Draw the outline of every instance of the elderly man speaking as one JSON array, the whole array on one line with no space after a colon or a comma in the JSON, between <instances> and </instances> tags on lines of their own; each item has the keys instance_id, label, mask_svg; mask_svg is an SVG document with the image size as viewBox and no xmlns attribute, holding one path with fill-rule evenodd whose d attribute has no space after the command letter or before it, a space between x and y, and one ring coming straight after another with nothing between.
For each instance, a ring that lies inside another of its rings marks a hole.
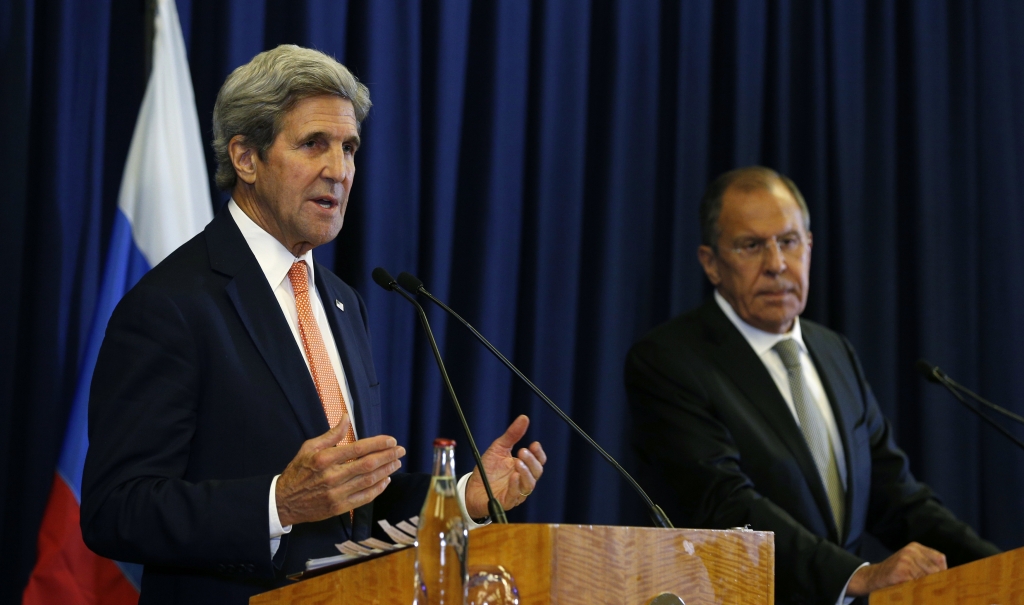
<instances>
[{"instance_id":1,"label":"elderly man speaking","mask_svg":"<svg viewBox=\"0 0 1024 605\"><path fill-rule=\"evenodd\" d=\"M145 565L140 603L245 603L250 596L284 584L286 575L302 569L307 558L331 555L337 542L368 537L377 518L403 519L419 512L430 477L398 472L405 449L381 431L379 383L373 366L364 303L355 291L314 260L310 250L335 238L341 229L354 177L361 124L370 109L369 92L346 68L321 52L283 45L236 69L221 87L213 114L218 187L231 191L231 202L202 232L149 272L122 300L110 320L94 374L89 411L89 447L84 474L81 520L85 543L100 555ZM547 458L538 442L513 453L529 422L521 415L482 457L497 497L507 509L517 505L534 489ZM460 482L468 517L487 517L486 497L476 470Z\"/></svg>"}]
</instances>

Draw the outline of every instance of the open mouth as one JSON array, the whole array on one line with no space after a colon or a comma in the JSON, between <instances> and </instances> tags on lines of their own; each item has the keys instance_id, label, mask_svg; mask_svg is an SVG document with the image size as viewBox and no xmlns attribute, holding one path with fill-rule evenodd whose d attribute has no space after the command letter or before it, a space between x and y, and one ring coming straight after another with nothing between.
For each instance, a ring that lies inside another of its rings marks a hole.
<instances>
[{"instance_id":1,"label":"open mouth","mask_svg":"<svg viewBox=\"0 0 1024 605\"><path fill-rule=\"evenodd\" d=\"M327 209L331 209L337 206L337 201L333 197L327 196L318 197L311 200L322 208Z\"/></svg>"}]
</instances>

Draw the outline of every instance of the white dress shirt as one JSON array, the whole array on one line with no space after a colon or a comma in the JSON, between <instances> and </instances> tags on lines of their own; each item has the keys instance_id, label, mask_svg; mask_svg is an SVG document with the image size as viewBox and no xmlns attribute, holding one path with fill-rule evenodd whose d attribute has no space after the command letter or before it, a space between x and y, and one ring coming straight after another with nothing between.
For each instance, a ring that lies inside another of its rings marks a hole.
<instances>
[{"instance_id":1,"label":"white dress shirt","mask_svg":"<svg viewBox=\"0 0 1024 605\"><path fill-rule=\"evenodd\" d=\"M781 334L769 333L754 327L742 320L724 297L716 290L714 294L715 301L731 322L740 332L758 356L771 376L787 404L798 426L799 420L793 400L787 371L781 357L773 348L778 342L787 339L793 339L798 345L801 368L811 398L821 413L830 436L842 485L847 486L847 469L844 450L836 421L822 382L810 356L802 337L799 317L795 318L792 329L787 333ZM853 600L845 598L846 586L837 600L837 605L842 605Z\"/></svg>"}]
</instances>

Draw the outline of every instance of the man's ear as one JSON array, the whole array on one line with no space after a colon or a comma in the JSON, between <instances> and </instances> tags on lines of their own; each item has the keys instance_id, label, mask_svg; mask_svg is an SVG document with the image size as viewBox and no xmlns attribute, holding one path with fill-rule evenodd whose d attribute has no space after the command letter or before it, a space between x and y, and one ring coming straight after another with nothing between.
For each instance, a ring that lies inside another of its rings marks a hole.
<instances>
[{"instance_id":1,"label":"man's ear","mask_svg":"<svg viewBox=\"0 0 1024 605\"><path fill-rule=\"evenodd\" d=\"M229 142L228 147L228 151L234 168L239 179L249 185L253 185L256 181L257 157L257 151L246 143L245 138L241 135L235 135Z\"/></svg>"},{"instance_id":2,"label":"man's ear","mask_svg":"<svg viewBox=\"0 0 1024 605\"><path fill-rule=\"evenodd\" d=\"M698 259L702 266L710 282L717 287L721 281L719 272L717 255L711 247L706 245L700 245L697 251Z\"/></svg>"}]
</instances>

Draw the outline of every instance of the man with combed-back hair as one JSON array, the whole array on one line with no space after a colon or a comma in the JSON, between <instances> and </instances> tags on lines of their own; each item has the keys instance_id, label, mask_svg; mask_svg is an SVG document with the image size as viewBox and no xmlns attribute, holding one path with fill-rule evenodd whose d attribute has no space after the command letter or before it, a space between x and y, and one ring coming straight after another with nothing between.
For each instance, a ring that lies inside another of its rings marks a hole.
<instances>
[{"instance_id":1,"label":"man with combed-back hair","mask_svg":"<svg viewBox=\"0 0 1024 605\"><path fill-rule=\"evenodd\" d=\"M251 596L285 584L287 575L303 570L307 559L337 554L335 543L370 538L380 518L397 522L419 513L430 476L396 472L406 451L390 436L382 435L379 387L372 360L365 307L357 292L312 259L312 248L334 239L340 231L353 180L361 123L370 109L369 91L343 66L319 51L285 45L261 54L229 75L218 96L214 113L214 147L218 161L217 184L232 193L230 202L203 231L149 271L119 304L111 317L94 373L89 410L89 446L83 480L81 523L86 545L105 557L144 564L140 603L246 603ZM522 415L484 453L483 460L495 494L506 509L520 504L533 490L547 460L539 442L513 452L529 423ZM485 519L488 505L477 469L458 482L466 518Z\"/></svg>"},{"instance_id":2,"label":"man with combed-back hair","mask_svg":"<svg viewBox=\"0 0 1024 605\"><path fill-rule=\"evenodd\" d=\"M655 328L636 343L627 355L625 380L634 422L633 443L639 464L638 477L677 525L720 529L745 526L775 533L775 602L779 604L838 605L871 591L999 552L941 504L929 488L913 479L905 454L896 447L889 424L881 414L853 348L843 336L800 317L807 300L812 241L808 206L793 181L767 168L756 166L726 172L709 185L700 204L701 237L698 258L715 291L714 299ZM859 555L865 532L875 536L896 553L879 564L870 565Z\"/></svg>"}]
</instances>

